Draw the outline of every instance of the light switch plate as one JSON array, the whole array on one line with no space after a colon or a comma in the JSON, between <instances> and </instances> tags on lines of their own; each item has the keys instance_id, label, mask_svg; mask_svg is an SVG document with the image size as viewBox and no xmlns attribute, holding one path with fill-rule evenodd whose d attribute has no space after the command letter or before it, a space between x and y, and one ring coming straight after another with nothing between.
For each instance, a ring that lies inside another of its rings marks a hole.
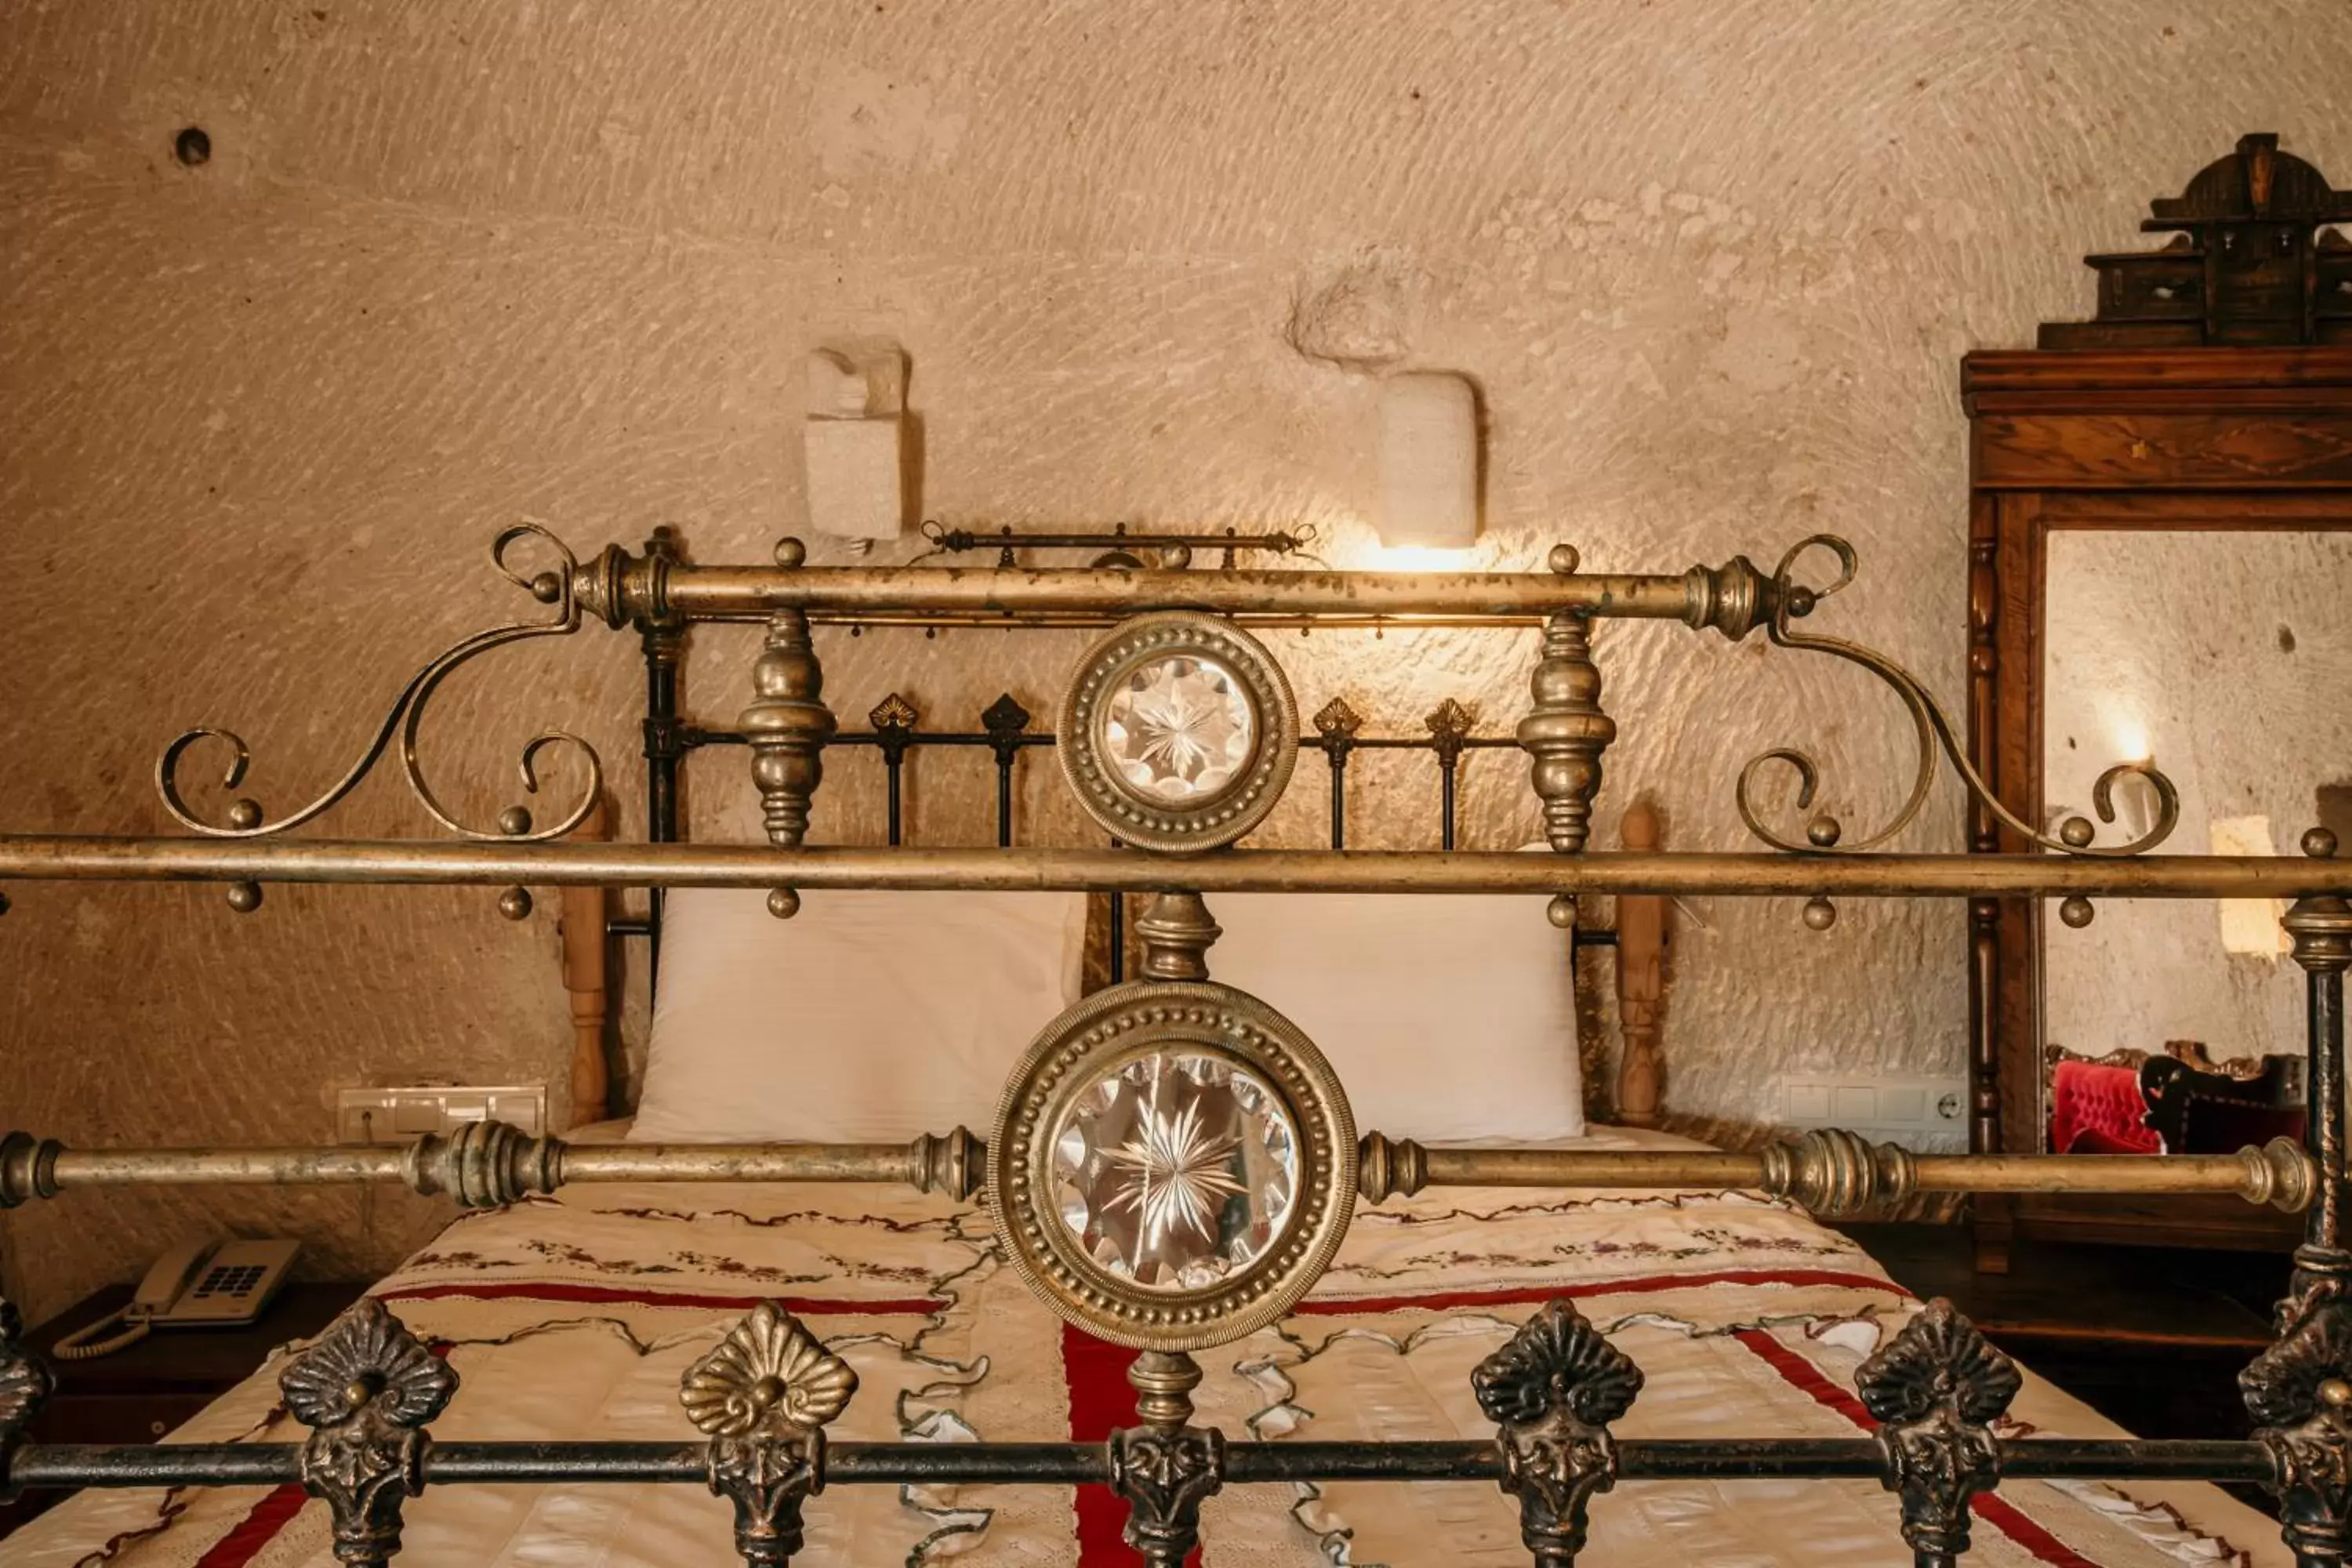
<instances>
[{"instance_id":1,"label":"light switch plate","mask_svg":"<svg viewBox=\"0 0 2352 1568\"><path fill-rule=\"evenodd\" d=\"M544 1084L493 1086L404 1086L338 1089L335 1106L337 1142L345 1144L406 1143L427 1132L446 1136L467 1123L493 1120L507 1122L533 1136L544 1131L548 1093Z\"/></svg>"},{"instance_id":2,"label":"light switch plate","mask_svg":"<svg viewBox=\"0 0 2352 1568\"><path fill-rule=\"evenodd\" d=\"M1958 1152L1966 1150L1968 1091L1965 1079L1916 1076L1843 1076L1796 1074L1781 1079L1781 1121L1791 1129L1839 1126L1875 1141L1897 1143L1919 1152Z\"/></svg>"}]
</instances>

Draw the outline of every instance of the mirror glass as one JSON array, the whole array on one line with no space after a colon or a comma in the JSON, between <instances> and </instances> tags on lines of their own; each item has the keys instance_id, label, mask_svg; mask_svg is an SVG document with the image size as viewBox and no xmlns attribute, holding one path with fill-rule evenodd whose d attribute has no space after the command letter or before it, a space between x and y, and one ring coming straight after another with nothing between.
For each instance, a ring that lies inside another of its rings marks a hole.
<instances>
[{"instance_id":1,"label":"mirror glass","mask_svg":"<svg viewBox=\"0 0 2352 1568\"><path fill-rule=\"evenodd\" d=\"M1147 799L1172 805L1207 799L1227 789L1252 760L1256 743L1256 716L1244 691L1232 672L1215 660L1174 653L1139 664L1121 679L1101 706L1101 755L1126 783Z\"/></svg>"},{"instance_id":2,"label":"mirror glass","mask_svg":"<svg viewBox=\"0 0 2352 1568\"><path fill-rule=\"evenodd\" d=\"M1163 1049L1113 1067L1075 1097L1056 1133L1052 1173L1062 1218L1089 1256L1116 1275L1150 1289L1185 1290L1206 1288L1265 1255L1292 1211L1298 1183L1297 1129L1271 1087L1254 1071L1220 1056Z\"/></svg>"},{"instance_id":3,"label":"mirror glass","mask_svg":"<svg viewBox=\"0 0 2352 1568\"><path fill-rule=\"evenodd\" d=\"M2156 853L2296 855L2304 830L2322 823L2352 839L2352 531L2055 530L2048 535L2042 722L2044 830L2053 834L2071 816L2096 819L2092 793L2098 775L2116 763L2150 758L2179 788L2180 823ZM2284 906L2265 900L2099 900L2088 926L2069 928L2054 902L2042 906L2042 1037L2045 1049L2045 1109L2068 1118L2053 1077L2070 1057L2128 1065L2131 1053L2190 1058L2189 1041L2214 1063L2252 1073L2266 1053L2301 1060L2305 986L2277 923ZM2154 791L2128 777L2116 788L2116 822L2099 825L2098 842L2117 844L2146 830L2157 811Z\"/></svg>"}]
</instances>

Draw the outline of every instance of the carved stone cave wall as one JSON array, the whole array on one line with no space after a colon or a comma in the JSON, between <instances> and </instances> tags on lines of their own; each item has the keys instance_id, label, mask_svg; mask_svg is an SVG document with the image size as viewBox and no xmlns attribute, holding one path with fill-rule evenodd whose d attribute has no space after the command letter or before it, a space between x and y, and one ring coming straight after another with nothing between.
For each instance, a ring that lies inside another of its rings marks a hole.
<instances>
[{"instance_id":1,"label":"carved stone cave wall","mask_svg":"<svg viewBox=\"0 0 2352 1568\"><path fill-rule=\"evenodd\" d=\"M1675 569L1833 529L1861 547L1865 574L1823 623L1889 649L1955 700L1961 690L1965 490L1957 359L2090 306L2081 251L2131 242L2141 205L2257 128L2327 168L2352 166L2352 39L2333 0L1952 6L1938 0L1692 6L1612 0L1364 0L1171 6L1020 3L393 5L371 0L26 0L0 14L0 521L4 822L9 830L158 832L154 755L189 723L234 724L257 748L248 790L283 808L338 773L409 668L464 630L521 608L480 557L497 527L537 518L584 552L672 521L704 560L756 560L803 520L803 356L829 337L891 335L910 355L925 514L956 523L1315 525L1335 563L1371 565L1376 375L1394 366L1457 370L1478 381L1488 426L1483 564L1530 568L1565 539L1596 569ZM323 1141L335 1085L370 1081L562 1079L567 1038L551 900L509 925L487 891L278 889L243 918L213 888L24 886L0 929L0 1121L77 1142ZM1854 903L1821 936L1789 904L1696 900L1683 922L1664 1040L1680 1126L1752 1137L1790 1069L1953 1072L1964 1055L1960 910ZM1622 737L1609 757L1602 819L1651 791L1678 848L1740 847L1729 789L1743 758L1782 741L1821 749L1830 804L1853 828L1899 798L1906 738L1896 703L1844 667L1654 626L1607 626L1598 644ZM0 1285L38 1317L196 1228L301 1233L320 1273L381 1270L440 1215L395 1193L195 1191L72 1197L6 1215ZM541 726L573 727L603 748L635 816L635 639L594 631L469 669L427 728L427 759L452 801L485 820L510 799L515 752ZM1342 693L1381 730L1411 729L1444 695L1478 703L1486 733L1516 721L1534 649L1528 636L1330 634L1278 642L1307 710ZM829 698L852 721L895 686L943 722L1008 689L1047 722L1075 638L961 632L824 637ZM1352 820L1362 845L1426 843L1433 783L1425 759L1359 758ZM982 840L991 792L982 754L919 763L915 841ZM1487 753L1465 764L1464 843L1514 846L1535 836L1521 761ZM714 719L740 707L750 634L698 634L691 705ZM695 834L754 834L740 755L695 763ZM874 763L836 762L816 818L823 837L877 837ZM422 831L402 791L377 780L332 819L346 835ZM1025 761L1028 835L1077 841L1047 762ZM1305 843L1320 829L1312 760L1265 840ZM1958 848L1958 800L1948 787L1910 847ZM174 161L184 125L208 132L209 163Z\"/></svg>"}]
</instances>

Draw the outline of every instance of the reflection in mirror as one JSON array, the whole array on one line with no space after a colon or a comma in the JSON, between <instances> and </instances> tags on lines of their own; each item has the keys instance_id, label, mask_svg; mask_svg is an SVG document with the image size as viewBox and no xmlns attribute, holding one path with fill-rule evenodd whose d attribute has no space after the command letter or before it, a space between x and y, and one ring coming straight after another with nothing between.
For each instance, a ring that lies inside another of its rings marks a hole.
<instances>
[{"instance_id":1,"label":"reflection in mirror","mask_svg":"<svg viewBox=\"0 0 2352 1568\"><path fill-rule=\"evenodd\" d=\"M2042 717L2044 826L2091 814L2092 783L2113 762L2152 757L2180 788L2181 824L2165 851L2242 855L2295 854L2304 829L2323 823L2352 840L2352 531L2053 531L2048 535ZM2054 1147L2087 1152L2154 1146L2143 1117L2147 1095L2168 1086L2168 1066L2150 1074L2137 1058L2210 1058L2214 1073L2188 1061L2212 1100L2298 1098L2305 986L2276 923L2284 908L2265 900L2100 900L2089 923L2076 929L2046 909L2042 924L2042 1036L2053 1070L2045 1076L2045 1128ZM2132 832L2154 807L2145 785L2126 779L2116 795L2119 829Z\"/></svg>"}]
</instances>

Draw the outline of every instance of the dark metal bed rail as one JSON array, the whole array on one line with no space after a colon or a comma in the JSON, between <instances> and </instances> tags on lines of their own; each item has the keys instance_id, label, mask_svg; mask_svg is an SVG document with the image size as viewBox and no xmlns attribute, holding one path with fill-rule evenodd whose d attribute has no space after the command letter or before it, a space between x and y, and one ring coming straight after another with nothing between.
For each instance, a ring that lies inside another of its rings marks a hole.
<instances>
[{"instance_id":1,"label":"dark metal bed rail","mask_svg":"<svg viewBox=\"0 0 2352 1568\"><path fill-rule=\"evenodd\" d=\"M1225 1487L1337 1480L1487 1481L1517 1500L1522 1541L1538 1568L1570 1568L1585 1544L1593 1499L1623 1481L1872 1479L1897 1497L1901 1531L1918 1568L1946 1568L1969 1549L1974 1500L2008 1479L2213 1479L2259 1484L2280 1497L2286 1540L2307 1568L2343 1561L2352 1306L2335 1299L2315 1306L2302 1327L2249 1367L2242 1380L2262 1427L2249 1441L2004 1437L1994 1429L2022 1383L2016 1367L1945 1300L1932 1301L1861 1365L1855 1382L1872 1431L1856 1438L1738 1437L1616 1439L1611 1429L1639 1396L1643 1373L1565 1300L1553 1300L1473 1371L1472 1390L1498 1433L1492 1441L1234 1442L1190 1423L1199 1371L1185 1359L1146 1351L1129 1367L1139 1421L1101 1442L829 1442L827 1430L856 1392L856 1373L774 1302L758 1306L681 1376L681 1404L703 1441L437 1441L425 1429L457 1391L456 1371L370 1298L291 1360L279 1379L289 1413L310 1430L305 1442L80 1447L21 1441L49 1385L47 1370L0 1333L0 1494L28 1488L298 1486L329 1505L336 1557L355 1568L378 1568L399 1552L404 1501L428 1486L467 1484L702 1484L732 1504L736 1549L751 1568L783 1568L803 1543L803 1508L828 1485L1105 1485L1129 1505L1126 1538L1153 1568L1178 1568L1199 1542L1200 1503Z\"/></svg>"}]
</instances>

